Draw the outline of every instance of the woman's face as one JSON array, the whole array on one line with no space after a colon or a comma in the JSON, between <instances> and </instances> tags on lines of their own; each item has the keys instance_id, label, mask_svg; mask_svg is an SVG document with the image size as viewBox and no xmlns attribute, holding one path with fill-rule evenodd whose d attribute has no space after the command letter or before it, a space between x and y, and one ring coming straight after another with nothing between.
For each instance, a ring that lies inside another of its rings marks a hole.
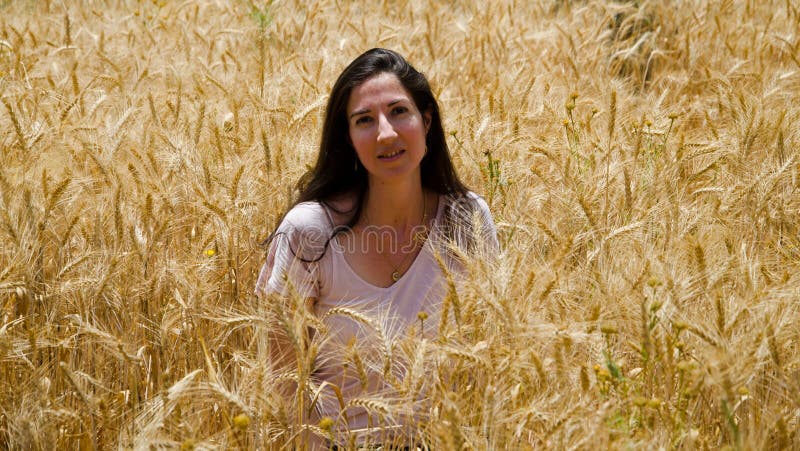
<instances>
[{"instance_id":1,"label":"woman's face","mask_svg":"<svg viewBox=\"0 0 800 451\"><path fill-rule=\"evenodd\" d=\"M352 90L347 106L347 118L349 126L349 136L361 163L366 169L371 183L395 183L409 180L413 177L419 177L419 165L425 153L425 138L431 122L431 112L420 112L409 93L393 73L381 73L368 79Z\"/></svg>"}]
</instances>

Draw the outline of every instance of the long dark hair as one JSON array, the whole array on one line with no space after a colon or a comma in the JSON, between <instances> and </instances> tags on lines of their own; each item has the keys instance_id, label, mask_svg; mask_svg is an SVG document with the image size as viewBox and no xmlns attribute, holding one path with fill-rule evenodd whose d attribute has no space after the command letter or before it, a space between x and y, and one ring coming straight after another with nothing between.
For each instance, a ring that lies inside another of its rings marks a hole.
<instances>
[{"instance_id":1,"label":"long dark hair","mask_svg":"<svg viewBox=\"0 0 800 451\"><path fill-rule=\"evenodd\" d=\"M336 226L333 235L356 224L361 214L368 185L367 171L358 161L356 152L349 138L349 127L346 108L352 91L367 80L379 74L386 73L394 74L411 96L420 113L430 113L431 121L425 140L428 151L422 160L420 168L422 186L430 191L463 199L469 190L460 180L452 163L441 120L440 110L426 77L395 51L375 47L360 55L348 65L336 80L327 103L319 153L314 167L301 177L296 186L299 194L289 209L302 202L317 201L335 212L349 216L347 223ZM333 207L330 201L344 194L355 195L355 202L348 211L340 211ZM275 232L264 242L269 243Z\"/></svg>"},{"instance_id":2,"label":"long dark hair","mask_svg":"<svg viewBox=\"0 0 800 451\"><path fill-rule=\"evenodd\" d=\"M441 120L439 106L424 75L418 71L399 54L391 50L375 48L365 52L348 65L338 78L332 89L326 108L319 153L314 167L300 179L297 185L299 193L297 203L314 200L325 202L338 195L352 193L357 196L348 226L354 225L359 219L367 186L367 172L358 162L355 150L350 141L346 108L353 89L380 73L393 73L409 93L420 112L430 112L431 124L426 137L427 153L420 166L422 186L439 194L466 193L467 189L459 179L451 160Z\"/></svg>"}]
</instances>

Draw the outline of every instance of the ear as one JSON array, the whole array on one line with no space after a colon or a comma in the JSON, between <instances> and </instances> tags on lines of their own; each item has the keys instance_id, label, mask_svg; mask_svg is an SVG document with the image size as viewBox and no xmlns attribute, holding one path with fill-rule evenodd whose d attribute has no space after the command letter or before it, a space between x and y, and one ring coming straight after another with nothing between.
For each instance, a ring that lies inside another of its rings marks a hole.
<instances>
[{"instance_id":1,"label":"ear","mask_svg":"<svg viewBox=\"0 0 800 451\"><path fill-rule=\"evenodd\" d=\"M432 112L430 107L423 112L422 113L423 123L424 123L426 135L429 132L432 121Z\"/></svg>"}]
</instances>

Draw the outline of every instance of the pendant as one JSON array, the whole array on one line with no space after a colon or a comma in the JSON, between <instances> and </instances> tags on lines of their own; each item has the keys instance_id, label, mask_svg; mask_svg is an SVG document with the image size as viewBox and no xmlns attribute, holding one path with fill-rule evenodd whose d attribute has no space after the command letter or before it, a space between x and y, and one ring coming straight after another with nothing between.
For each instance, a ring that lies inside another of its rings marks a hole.
<instances>
[{"instance_id":1,"label":"pendant","mask_svg":"<svg viewBox=\"0 0 800 451\"><path fill-rule=\"evenodd\" d=\"M393 281L393 282L397 282L400 279L401 275L398 270L396 270L392 272L391 277Z\"/></svg>"}]
</instances>

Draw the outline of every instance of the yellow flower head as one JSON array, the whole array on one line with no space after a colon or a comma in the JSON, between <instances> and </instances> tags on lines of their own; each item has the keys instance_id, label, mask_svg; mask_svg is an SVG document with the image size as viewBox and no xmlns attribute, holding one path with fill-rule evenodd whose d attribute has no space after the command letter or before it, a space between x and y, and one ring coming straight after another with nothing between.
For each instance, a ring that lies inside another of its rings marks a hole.
<instances>
[{"instance_id":1,"label":"yellow flower head","mask_svg":"<svg viewBox=\"0 0 800 451\"><path fill-rule=\"evenodd\" d=\"M741 386L737 391L740 395L745 396L749 395L749 391L747 387L743 386Z\"/></svg>"},{"instance_id":2,"label":"yellow flower head","mask_svg":"<svg viewBox=\"0 0 800 451\"><path fill-rule=\"evenodd\" d=\"M247 415L242 413L238 415L233 418L233 424L235 428L240 430L244 430L248 428L250 424L250 420Z\"/></svg>"},{"instance_id":3,"label":"yellow flower head","mask_svg":"<svg viewBox=\"0 0 800 451\"><path fill-rule=\"evenodd\" d=\"M208 257L213 257L216 253L217 252L213 249L206 249L204 252L204 254Z\"/></svg>"},{"instance_id":4,"label":"yellow flower head","mask_svg":"<svg viewBox=\"0 0 800 451\"><path fill-rule=\"evenodd\" d=\"M318 425L320 429L327 431L330 431L334 424L334 420L331 417L325 416L320 421Z\"/></svg>"}]
</instances>

